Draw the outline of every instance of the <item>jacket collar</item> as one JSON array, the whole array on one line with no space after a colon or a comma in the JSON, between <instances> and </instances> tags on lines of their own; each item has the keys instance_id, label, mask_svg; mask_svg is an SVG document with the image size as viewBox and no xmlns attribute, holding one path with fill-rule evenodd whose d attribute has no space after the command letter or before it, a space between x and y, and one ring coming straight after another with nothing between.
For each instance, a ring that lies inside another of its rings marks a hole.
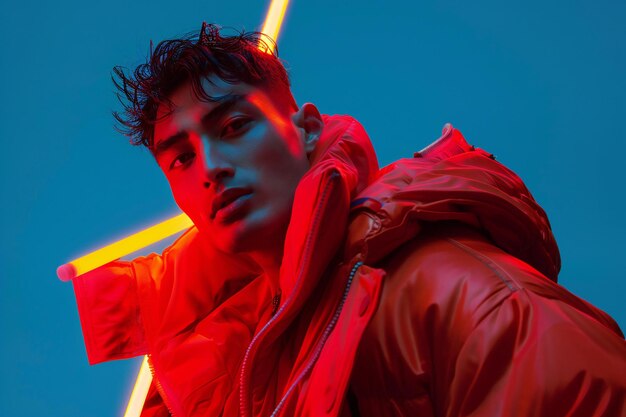
<instances>
[{"instance_id":1,"label":"jacket collar","mask_svg":"<svg viewBox=\"0 0 626 417\"><path fill-rule=\"evenodd\" d=\"M240 391L242 416L250 415L252 391L257 384L256 379L262 378L262 373L254 370L258 358L263 357L272 350L273 343L280 337L302 309L320 283L322 277L344 241L347 228L350 201L373 180L378 170L376 157L368 137L361 125L349 116L324 116L324 128L317 146L311 157L311 168L302 179L296 190L290 223L286 235L284 255L279 277L283 298L277 313L253 338L244 357L240 377ZM330 282L330 286L336 286L343 287L343 282ZM312 335L311 340L317 340L317 335Z\"/></svg>"}]
</instances>

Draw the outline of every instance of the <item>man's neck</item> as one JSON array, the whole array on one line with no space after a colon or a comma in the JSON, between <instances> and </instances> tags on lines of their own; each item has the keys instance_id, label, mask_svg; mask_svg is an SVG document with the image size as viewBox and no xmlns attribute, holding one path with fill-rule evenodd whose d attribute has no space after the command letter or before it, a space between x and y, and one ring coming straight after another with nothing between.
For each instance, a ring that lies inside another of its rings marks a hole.
<instances>
[{"instance_id":1,"label":"man's neck","mask_svg":"<svg viewBox=\"0 0 626 417\"><path fill-rule=\"evenodd\" d=\"M261 267L268 279L271 289L272 295L274 296L280 293L280 269L282 264L283 254L283 249L281 244L280 249L257 251L250 253L251 258Z\"/></svg>"}]
</instances>

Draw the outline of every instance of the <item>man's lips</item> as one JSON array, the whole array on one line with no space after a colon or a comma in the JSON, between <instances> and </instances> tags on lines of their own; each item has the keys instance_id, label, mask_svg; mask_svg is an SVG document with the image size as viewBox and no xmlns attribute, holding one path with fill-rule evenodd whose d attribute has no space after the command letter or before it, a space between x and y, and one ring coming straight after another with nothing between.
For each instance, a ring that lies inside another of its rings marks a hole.
<instances>
[{"instance_id":1,"label":"man's lips","mask_svg":"<svg viewBox=\"0 0 626 417\"><path fill-rule=\"evenodd\" d=\"M214 219L219 210L223 209L231 204L241 197L249 194L252 192L248 189L242 188L231 188L223 191L218 194L214 199L211 207L210 218Z\"/></svg>"}]
</instances>

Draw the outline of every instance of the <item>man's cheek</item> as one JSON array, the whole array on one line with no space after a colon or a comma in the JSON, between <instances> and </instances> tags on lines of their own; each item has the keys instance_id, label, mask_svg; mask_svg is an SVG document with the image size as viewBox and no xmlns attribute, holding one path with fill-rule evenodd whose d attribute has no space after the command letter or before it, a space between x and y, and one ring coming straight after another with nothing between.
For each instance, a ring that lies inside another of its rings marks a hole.
<instances>
[{"instance_id":1,"label":"man's cheek","mask_svg":"<svg viewBox=\"0 0 626 417\"><path fill-rule=\"evenodd\" d=\"M187 192L174 185L171 185L172 193L175 201L181 210L187 214L195 223L197 221L197 217L198 213L194 203L193 194Z\"/></svg>"}]
</instances>

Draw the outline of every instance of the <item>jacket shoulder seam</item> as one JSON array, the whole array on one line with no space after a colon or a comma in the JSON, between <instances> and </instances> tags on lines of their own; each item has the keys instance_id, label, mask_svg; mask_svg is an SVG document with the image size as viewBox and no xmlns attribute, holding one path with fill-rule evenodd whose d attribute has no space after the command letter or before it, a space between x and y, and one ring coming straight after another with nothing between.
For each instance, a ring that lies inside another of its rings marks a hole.
<instances>
[{"instance_id":1,"label":"jacket shoulder seam","mask_svg":"<svg viewBox=\"0 0 626 417\"><path fill-rule=\"evenodd\" d=\"M476 259L493 272L507 287L512 292L516 292L522 287L505 271L498 267L497 263L487 256L452 238L446 238L446 240L466 253Z\"/></svg>"}]
</instances>

